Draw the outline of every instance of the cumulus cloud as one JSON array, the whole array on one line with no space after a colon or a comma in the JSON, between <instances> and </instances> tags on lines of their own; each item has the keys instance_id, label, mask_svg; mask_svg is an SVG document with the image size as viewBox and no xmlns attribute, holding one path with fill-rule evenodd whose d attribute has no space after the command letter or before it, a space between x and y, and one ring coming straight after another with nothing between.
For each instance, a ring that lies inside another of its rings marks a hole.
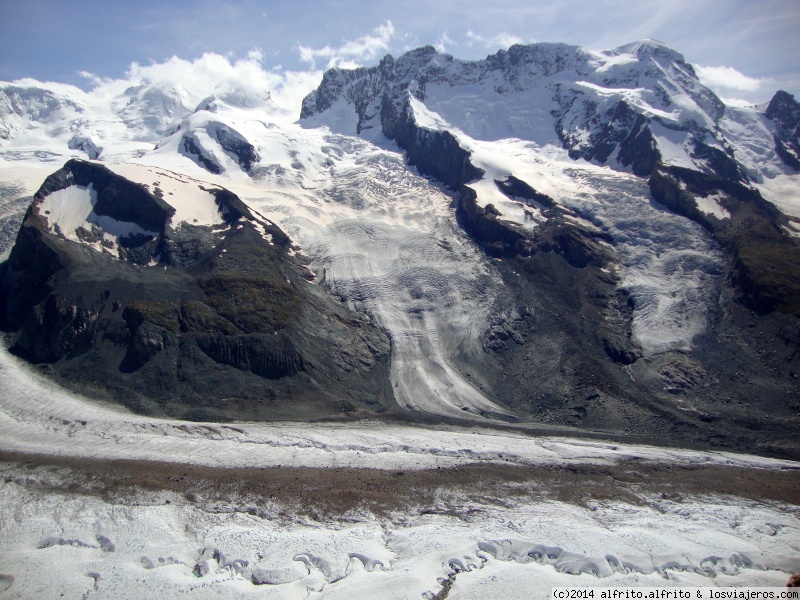
<instances>
[{"instance_id":1,"label":"cumulus cloud","mask_svg":"<svg viewBox=\"0 0 800 600\"><path fill-rule=\"evenodd\" d=\"M475 33L470 29L466 35L468 47L478 46L482 46L488 49L506 49L515 44L520 44L524 41L517 36L509 33L501 33L490 37L486 37Z\"/></svg>"},{"instance_id":2,"label":"cumulus cloud","mask_svg":"<svg viewBox=\"0 0 800 600\"><path fill-rule=\"evenodd\" d=\"M387 20L384 24L377 27L373 32L354 40L349 40L335 48L328 45L319 49L302 46L297 48L301 59L315 69L318 60L326 61L326 68L338 67L345 68L354 68L379 57L381 53L387 50L392 39L395 35L395 29L391 21Z\"/></svg>"},{"instance_id":3,"label":"cumulus cloud","mask_svg":"<svg viewBox=\"0 0 800 600\"><path fill-rule=\"evenodd\" d=\"M449 47L452 47L456 42L449 36L447 32L443 32L439 37L436 43L434 46L438 52L442 53L446 53Z\"/></svg>"},{"instance_id":4,"label":"cumulus cloud","mask_svg":"<svg viewBox=\"0 0 800 600\"><path fill-rule=\"evenodd\" d=\"M754 105L754 102L739 98L735 98L719 97L726 105L734 107L750 107Z\"/></svg>"},{"instance_id":5,"label":"cumulus cloud","mask_svg":"<svg viewBox=\"0 0 800 600\"><path fill-rule=\"evenodd\" d=\"M695 71L700 81L705 85L713 89L736 90L746 92L753 92L759 90L767 80L750 77L741 73L732 67L722 66L711 66L695 65Z\"/></svg>"},{"instance_id":6,"label":"cumulus cloud","mask_svg":"<svg viewBox=\"0 0 800 600\"><path fill-rule=\"evenodd\" d=\"M270 99L278 107L292 113L297 113L303 97L318 85L322 75L320 71L307 70L301 72L265 69L262 63L264 56L260 49L252 49L245 57L238 59L214 53L207 53L191 61L174 56L162 62L143 65L133 62L122 79L99 78L88 72L79 73L95 87L88 93L93 97L111 100L131 88L143 86L182 90L188 104L197 103L211 95L235 99L238 105L260 105Z\"/></svg>"}]
</instances>

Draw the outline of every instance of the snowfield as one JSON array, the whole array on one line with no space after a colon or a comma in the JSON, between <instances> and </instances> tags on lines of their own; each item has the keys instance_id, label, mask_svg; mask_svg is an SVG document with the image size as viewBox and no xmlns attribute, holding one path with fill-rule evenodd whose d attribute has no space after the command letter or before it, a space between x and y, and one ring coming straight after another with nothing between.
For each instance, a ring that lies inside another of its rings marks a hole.
<instances>
[{"instance_id":1,"label":"snowfield","mask_svg":"<svg viewBox=\"0 0 800 600\"><path fill-rule=\"evenodd\" d=\"M131 163L117 163L108 165L111 170L131 181L145 185L152 192L160 190L164 201L173 207L176 211L172 218L171 225L177 229L183 223L188 223L194 225L213 226L220 225L224 223L214 196L209 189L204 188L205 181L198 181L179 173L153 167L147 167Z\"/></svg>"}]
</instances>

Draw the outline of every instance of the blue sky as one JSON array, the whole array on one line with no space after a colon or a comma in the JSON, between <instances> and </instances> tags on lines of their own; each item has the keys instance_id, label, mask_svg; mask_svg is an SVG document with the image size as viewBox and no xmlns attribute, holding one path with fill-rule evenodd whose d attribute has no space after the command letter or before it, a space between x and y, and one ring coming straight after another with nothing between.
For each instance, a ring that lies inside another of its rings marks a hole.
<instances>
[{"instance_id":1,"label":"blue sky","mask_svg":"<svg viewBox=\"0 0 800 600\"><path fill-rule=\"evenodd\" d=\"M461 59L477 59L515 42L564 42L601 50L644 38L659 39L683 53L689 62L700 66L704 80L723 96L754 101L766 100L780 87L798 95L800 91L800 3L796 0L640 0L633 2L602 0L551 0L545 3L528 0L391 1L333 0L327 2L232 0L113 1L81 0L1 0L0 5L0 79L7 81L24 77L75 84L85 89L93 85L88 73L101 78L123 78L133 62L143 65L161 63L173 56L192 61L211 51L233 60L246 58L251 50L258 49L258 59L265 71L318 71L330 65L373 64L386 53L396 54L429 43Z\"/></svg>"}]
</instances>

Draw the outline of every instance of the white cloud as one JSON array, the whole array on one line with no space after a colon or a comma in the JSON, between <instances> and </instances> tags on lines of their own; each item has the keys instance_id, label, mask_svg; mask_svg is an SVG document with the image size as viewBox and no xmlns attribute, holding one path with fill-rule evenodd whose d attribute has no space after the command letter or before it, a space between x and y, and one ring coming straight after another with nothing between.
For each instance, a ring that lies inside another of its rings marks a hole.
<instances>
[{"instance_id":1,"label":"white cloud","mask_svg":"<svg viewBox=\"0 0 800 600\"><path fill-rule=\"evenodd\" d=\"M517 36L509 33L501 33L491 37L486 37L475 33L470 29L466 35L468 40L467 45L470 47L477 45L485 47L487 49L506 49L515 44L520 44L524 41Z\"/></svg>"},{"instance_id":2,"label":"white cloud","mask_svg":"<svg viewBox=\"0 0 800 600\"><path fill-rule=\"evenodd\" d=\"M251 49L245 57L237 60L215 53L206 53L191 62L174 56L162 62L143 65L135 62L131 64L124 77L119 79L99 78L88 72L78 73L94 86L89 95L94 98L110 100L132 87L143 85L159 87L167 89L178 88L184 90L188 103L196 103L213 94L219 96L234 96L239 104L262 105L268 97L278 107L292 114L298 113L303 98L318 85L322 75L320 71L309 70L300 72L265 69L262 63L264 56L260 49Z\"/></svg>"},{"instance_id":3,"label":"white cloud","mask_svg":"<svg viewBox=\"0 0 800 600\"><path fill-rule=\"evenodd\" d=\"M326 68L338 67L345 68L354 68L362 65L366 62L375 60L383 52L389 48L389 43L395 35L395 29L391 21L387 20L384 24L377 27L372 33L353 40L346 41L340 46L336 48L327 45L323 48L315 49L301 45L297 48L301 60L316 68L317 60L326 60Z\"/></svg>"},{"instance_id":4,"label":"white cloud","mask_svg":"<svg viewBox=\"0 0 800 600\"><path fill-rule=\"evenodd\" d=\"M446 53L448 51L448 47L452 47L455 43L453 39L450 38L447 32L443 32L439 37L439 38L434 46L438 52L442 53Z\"/></svg>"},{"instance_id":5,"label":"white cloud","mask_svg":"<svg viewBox=\"0 0 800 600\"><path fill-rule=\"evenodd\" d=\"M66 84L58 82L46 81L41 81L31 78L25 78L15 79L10 83L23 87L38 87L53 91L57 93L66 95L70 97L85 102L91 98L85 91L78 87L70 84Z\"/></svg>"},{"instance_id":6,"label":"white cloud","mask_svg":"<svg viewBox=\"0 0 800 600\"><path fill-rule=\"evenodd\" d=\"M731 67L723 66L712 66L694 65L695 71L700 81L705 85L713 89L721 88L727 90L735 90L747 92L753 92L758 90L769 80L755 78L745 75Z\"/></svg>"},{"instance_id":7,"label":"white cloud","mask_svg":"<svg viewBox=\"0 0 800 600\"><path fill-rule=\"evenodd\" d=\"M94 74L84 70L77 72L78 76L89 81L89 82L94 88L101 86L106 80L97 76Z\"/></svg>"},{"instance_id":8,"label":"white cloud","mask_svg":"<svg viewBox=\"0 0 800 600\"><path fill-rule=\"evenodd\" d=\"M753 106L754 102L739 98L733 98L719 97L726 105L736 107L746 107Z\"/></svg>"}]
</instances>

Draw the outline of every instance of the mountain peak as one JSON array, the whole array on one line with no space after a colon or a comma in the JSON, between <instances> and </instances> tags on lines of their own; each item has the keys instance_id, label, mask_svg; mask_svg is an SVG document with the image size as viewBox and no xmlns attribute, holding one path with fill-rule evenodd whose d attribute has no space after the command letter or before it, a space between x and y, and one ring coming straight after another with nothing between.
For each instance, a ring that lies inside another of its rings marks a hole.
<instances>
[{"instance_id":1,"label":"mountain peak","mask_svg":"<svg viewBox=\"0 0 800 600\"><path fill-rule=\"evenodd\" d=\"M643 39L617 47L613 51L619 54L631 54L635 55L641 59L652 57L662 58L674 61L686 62L683 55L666 44L657 40L649 39Z\"/></svg>"},{"instance_id":2,"label":"mountain peak","mask_svg":"<svg viewBox=\"0 0 800 600\"><path fill-rule=\"evenodd\" d=\"M783 90L778 90L770 101L765 113L768 118L779 121L787 127L796 127L800 118L800 105L794 97L794 96Z\"/></svg>"}]
</instances>

